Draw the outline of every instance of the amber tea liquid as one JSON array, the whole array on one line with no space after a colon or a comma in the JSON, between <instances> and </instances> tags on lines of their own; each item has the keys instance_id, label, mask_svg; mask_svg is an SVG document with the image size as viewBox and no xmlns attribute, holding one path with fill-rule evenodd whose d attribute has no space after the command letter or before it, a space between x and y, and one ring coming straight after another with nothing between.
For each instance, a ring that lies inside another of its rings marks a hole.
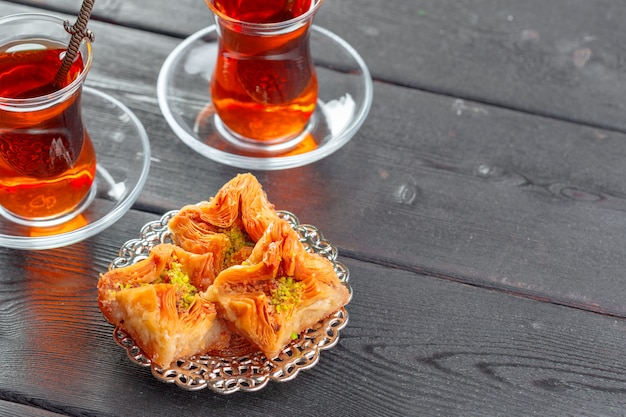
<instances>
[{"instance_id":1,"label":"amber tea liquid","mask_svg":"<svg viewBox=\"0 0 626 417\"><path fill-rule=\"evenodd\" d=\"M285 22L298 17L311 9L313 0L270 0L261 2L254 0L206 0L210 7L226 18L218 20L220 39L216 66L211 82L211 95L216 112L229 130L243 138L258 142L277 143L294 137L303 131L315 109L318 89L317 79L309 48L309 32L310 20L287 30L276 30L272 33L258 30L258 24L247 28L245 23L262 24Z\"/></svg>"},{"instance_id":2,"label":"amber tea liquid","mask_svg":"<svg viewBox=\"0 0 626 417\"><path fill-rule=\"evenodd\" d=\"M81 95L80 88L68 98L50 106L39 108L33 106L20 110L16 100L12 100L9 111L1 105L3 99L29 99L55 92L59 88L52 86L49 91L41 91L53 81L60 66L64 50L64 46L38 40L36 44L46 49L26 50L15 44L2 47L0 53L0 205L16 217L33 220L54 218L71 212L88 194L94 180L96 168L96 157L92 143L83 125L81 114ZM80 54L73 64L62 87L67 86L79 76L85 68ZM34 43L29 41L19 41L24 45Z\"/></svg>"}]
</instances>

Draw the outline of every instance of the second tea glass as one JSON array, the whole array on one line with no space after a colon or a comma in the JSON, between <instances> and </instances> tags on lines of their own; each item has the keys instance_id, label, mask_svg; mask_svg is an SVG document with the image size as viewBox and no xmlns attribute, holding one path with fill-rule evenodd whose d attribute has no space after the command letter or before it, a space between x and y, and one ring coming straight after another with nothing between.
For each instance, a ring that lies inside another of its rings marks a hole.
<instances>
[{"instance_id":1,"label":"second tea glass","mask_svg":"<svg viewBox=\"0 0 626 417\"><path fill-rule=\"evenodd\" d=\"M210 86L213 109L215 113L215 125L222 137L235 146L239 145L247 149L269 150L278 146L281 151L290 145L296 146L305 136L308 123L315 110L318 94L317 77L309 46L309 35L312 19L324 0L311 0L309 8L297 16L267 23L241 20L224 9L216 6L215 0L206 0L214 15L219 38L217 59Z\"/></svg>"}]
</instances>

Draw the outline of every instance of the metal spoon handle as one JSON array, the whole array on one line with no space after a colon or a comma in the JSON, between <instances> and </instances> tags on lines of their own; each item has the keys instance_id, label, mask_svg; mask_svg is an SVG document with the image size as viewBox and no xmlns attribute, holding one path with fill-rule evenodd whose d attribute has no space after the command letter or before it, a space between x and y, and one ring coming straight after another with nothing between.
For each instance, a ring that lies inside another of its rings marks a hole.
<instances>
[{"instance_id":1,"label":"metal spoon handle","mask_svg":"<svg viewBox=\"0 0 626 417\"><path fill-rule=\"evenodd\" d=\"M67 74L78 52L81 43L84 38L88 38L93 41L93 33L86 28L89 19L92 11L95 0L84 0L75 24L73 26L69 24L69 20L65 22L65 29L72 35L70 41L69 45L61 66L55 77L54 83L59 86L63 85L63 83L67 76Z\"/></svg>"}]
</instances>

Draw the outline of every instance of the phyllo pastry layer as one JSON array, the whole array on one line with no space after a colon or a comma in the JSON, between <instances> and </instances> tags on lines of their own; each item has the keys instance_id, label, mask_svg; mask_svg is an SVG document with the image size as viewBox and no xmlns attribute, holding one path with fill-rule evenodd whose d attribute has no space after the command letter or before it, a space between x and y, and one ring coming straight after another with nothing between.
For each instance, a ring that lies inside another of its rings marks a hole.
<instances>
[{"instance_id":1,"label":"phyllo pastry layer","mask_svg":"<svg viewBox=\"0 0 626 417\"><path fill-rule=\"evenodd\" d=\"M208 201L183 207L170 221L168 225L175 243L188 251L196 253L205 253L210 252L215 254L216 265L220 265L224 268L240 263L248 257L255 242L259 240L271 222L279 218L273 206L270 202L257 179L251 174L247 173L238 175L226 184Z\"/></svg>"},{"instance_id":2,"label":"phyllo pastry layer","mask_svg":"<svg viewBox=\"0 0 626 417\"><path fill-rule=\"evenodd\" d=\"M201 292L211 285L215 277L212 254L193 254L171 244L161 244L152 248L148 258L126 267L111 270L101 276L98 285L98 300L100 308L107 320L116 326L122 327L151 359L158 366L165 367L177 359L184 358L213 349L219 349L227 346L230 334L217 316L216 305L202 296Z\"/></svg>"}]
</instances>

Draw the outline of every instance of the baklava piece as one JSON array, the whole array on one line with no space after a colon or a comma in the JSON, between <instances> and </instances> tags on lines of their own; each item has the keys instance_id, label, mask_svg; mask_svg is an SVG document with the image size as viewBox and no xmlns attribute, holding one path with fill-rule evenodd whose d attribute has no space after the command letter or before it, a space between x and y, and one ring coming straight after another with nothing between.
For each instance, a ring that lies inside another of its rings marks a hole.
<instances>
[{"instance_id":1,"label":"baklava piece","mask_svg":"<svg viewBox=\"0 0 626 417\"><path fill-rule=\"evenodd\" d=\"M322 256L307 252L297 234L285 220L277 219L267 229L255 246L250 256L243 264L232 266L219 273L213 284L207 291L207 298L217 303L219 314L233 326L233 330L246 338L255 345L270 359L275 358L285 346L302 332L312 327L318 322L337 311L349 301L349 292L346 286L339 280L331 262Z\"/></svg>"},{"instance_id":2,"label":"baklava piece","mask_svg":"<svg viewBox=\"0 0 626 417\"><path fill-rule=\"evenodd\" d=\"M98 300L100 308L107 320L127 332L135 342L152 361L159 366L166 367L176 360L205 352L210 349L220 349L228 345L231 334L218 317L215 304L200 295L211 285L215 277L212 259L212 254L194 254L170 244L161 244L152 248L149 257L129 266L110 270L101 276L98 285Z\"/></svg>"}]
</instances>

